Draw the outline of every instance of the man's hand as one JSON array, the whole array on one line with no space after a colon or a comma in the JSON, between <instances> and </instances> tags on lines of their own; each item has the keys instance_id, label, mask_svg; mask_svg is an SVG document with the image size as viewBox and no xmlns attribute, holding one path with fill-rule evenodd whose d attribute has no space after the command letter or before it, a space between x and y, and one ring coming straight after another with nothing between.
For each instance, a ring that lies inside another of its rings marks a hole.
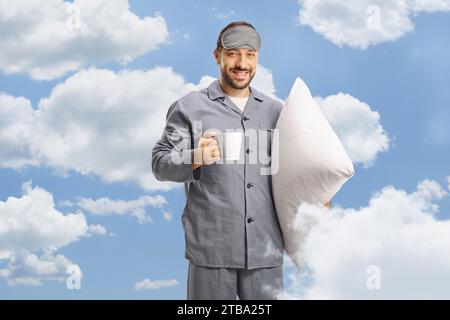
<instances>
[{"instance_id":1,"label":"man's hand","mask_svg":"<svg viewBox=\"0 0 450 320\"><path fill-rule=\"evenodd\" d=\"M216 139L217 133L210 131L204 134L200 139L198 143L198 147L194 149L193 157L194 157L192 165L192 169L194 170L203 165L210 165L216 161L220 160L220 150Z\"/></svg>"},{"instance_id":2,"label":"man's hand","mask_svg":"<svg viewBox=\"0 0 450 320\"><path fill-rule=\"evenodd\" d=\"M325 206L329 208L331 208L331 201L330 201L326 203Z\"/></svg>"}]
</instances>

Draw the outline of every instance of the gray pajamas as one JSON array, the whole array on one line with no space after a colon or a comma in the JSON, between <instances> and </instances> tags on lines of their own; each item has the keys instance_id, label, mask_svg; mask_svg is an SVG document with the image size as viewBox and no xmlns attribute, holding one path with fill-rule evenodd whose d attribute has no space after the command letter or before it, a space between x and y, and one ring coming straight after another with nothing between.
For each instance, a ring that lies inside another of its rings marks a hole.
<instances>
[{"instance_id":1,"label":"gray pajamas","mask_svg":"<svg viewBox=\"0 0 450 320\"><path fill-rule=\"evenodd\" d=\"M281 102L264 95L251 86L251 93L243 113L223 92L217 79L209 87L199 91L193 91L172 104L167 113L165 131L152 150L152 170L157 180L166 181L184 182L186 201L182 216L182 222L185 233L185 256L189 261L197 266L196 270L208 270L200 267L221 268L243 268L248 270L243 274L250 275L249 270L283 266L283 240L273 201L270 168L272 135L282 107ZM228 129L242 131L245 138L241 146L241 159L236 163L225 163L224 160L192 170L192 152L202 135L210 129L215 129L224 132ZM190 277L204 284L209 282L211 286L218 286L215 281L205 282L198 277ZM196 281L191 281L189 286L193 294L202 290L194 288ZM209 272L205 271L205 278L210 277ZM193 274L202 274L198 271Z\"/></svg>"},{"instance_id":2,"label":"gray pajamas","mask_svg":"<svg viewBox=\"0 0 450 320\"><path fill-rule=\"evenodd\" d=\"M242 268L215 268L198 266L189 261L188 271L187 290L187 298L190 300L206 300L210 299L219 300L235 300L237 296L241 300L274 300L280 298L283 289L282 274L282 266L266 268L259 268L250 270Z\"/></svg>"}]
</instances>

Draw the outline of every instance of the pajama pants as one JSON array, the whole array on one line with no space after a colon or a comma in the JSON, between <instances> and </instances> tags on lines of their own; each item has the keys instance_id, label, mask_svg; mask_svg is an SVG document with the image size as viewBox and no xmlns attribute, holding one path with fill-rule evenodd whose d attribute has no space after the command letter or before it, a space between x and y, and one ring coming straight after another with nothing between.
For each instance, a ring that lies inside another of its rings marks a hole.
<instances>
[{"instance_id":1,"label":"pajama pants","mask_svg":"<svg viewBox=\"0 0 450 320\"><path fill-rule=\"evenodd\" d=\"M273 300L282 298L283 285L282 274L282 266L266 268L260 268L251 270L238 268L228 268L206 267L197 265L189 261L187 285L187 299L192 300L236 300L237 296L241 300Z\"/></svg>"}]
</instances>

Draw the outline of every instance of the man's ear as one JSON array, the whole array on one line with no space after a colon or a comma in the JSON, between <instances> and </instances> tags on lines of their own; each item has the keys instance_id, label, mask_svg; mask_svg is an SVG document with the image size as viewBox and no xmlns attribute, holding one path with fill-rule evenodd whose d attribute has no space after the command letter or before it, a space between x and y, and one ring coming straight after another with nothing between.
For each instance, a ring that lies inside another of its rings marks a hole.
<instances>
[{"instance_id":1,"label":"man's ear","mask_svg":"<svg viewBox=\"0 0 450 320\"><path fill-rule=\"evenodd\" d=\"M217 49L216 47L213 52L213 54L217 65L218 64L219 66L220 62L220 53Z\"/></svg>"}]
</instances>

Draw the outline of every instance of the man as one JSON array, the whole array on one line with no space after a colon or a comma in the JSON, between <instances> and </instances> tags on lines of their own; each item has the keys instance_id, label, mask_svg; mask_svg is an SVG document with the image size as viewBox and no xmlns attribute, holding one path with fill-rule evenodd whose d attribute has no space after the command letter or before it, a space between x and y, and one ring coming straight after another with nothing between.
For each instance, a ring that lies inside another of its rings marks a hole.
<instances>
[{"instance_id":1,"label":"man","mask_svg":"<svg viewBox=\"0 0 450 320\"><path fill-rule=\"evenodd\" d=\"M214 52L215 61L220 67L220 79L213 82L208 88L188 94L172 104L168 111L164 133L152 150L152 170L157 180L185 182L186 202L182 217L186 245L185 256L189 261L187 291L187 299L280 299L283 289L282 273L283 255L283 240L272 196L271 175L263 173L266 166L270 167L271 143L272 133L282 108L282 103L255 90L250 84L256 72L261 39L254 27L245 21L231 22L220 32ZM222 161L222 151L217 140L217 131L224 132L231 129L244 132L240 162L229 164ZM258 144L252 143L254 136L250 132L257 132ZM259 143L260 138L266 142Z\"/></svg>"}]
</instances>

